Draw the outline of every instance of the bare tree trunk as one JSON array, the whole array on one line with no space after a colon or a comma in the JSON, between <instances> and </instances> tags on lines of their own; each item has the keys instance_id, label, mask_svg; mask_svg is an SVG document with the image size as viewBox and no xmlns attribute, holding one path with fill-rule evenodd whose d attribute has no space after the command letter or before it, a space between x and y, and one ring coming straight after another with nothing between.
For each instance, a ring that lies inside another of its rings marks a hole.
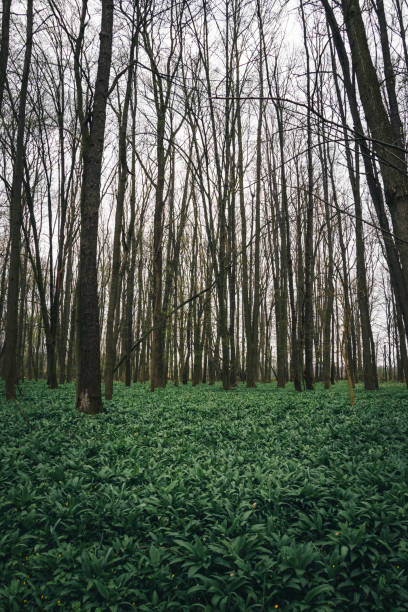
<instances>
[{"instance_id":1,"label":"bare tree trunk","mask_svg":"<svg viewBox=\"0 0 408 612\"><path fill-rule=\"evenodd\" d=\"M382 235L392 283L403 318L407 337L408 337L408 291L399 259L397 247L391 234L382 192L375 165L372 160L372 153L365 139L360 136L359 143L363 158L367 182L372 200L375 207ZM359 113L359 108L354 87L351 79L349 62L347 52L332 8L327 0L321 0L326 12L326 17L333 36L333 40L342 69L345 88L349 102L355 130L358 135L363 135L364 131Z\"/></svg>"},{"instance_id":2,"label":"bare tree trunk","mask_svg":"<svg viewBox=\"0 0 408 612\"><path fill-rule=\"evenodd\" d=\"M66 373L67 351L68 339L69 317L71 309L73 274L73 247L72 246L71 232L66 244L67 258L67 262L65 266L65 287L64 292L61 318L59 330L59 376L60 384L64 383L66 379Z\"/></svg>"},{"instance_id":3,"label":"bare tree trunk","mask_svg":"<svg viewBox=\"0 0 408 612\"><path fill-rule=\"evenodd\" d=\"M2 23L1 30L0 53L0 111L1 113L5 86L6 82L9 51L10 14L12 0L2 0Z\"/></svg>"},{"instance_id":4,"label":"bare tree trunk","mask_svg":"<svg viewBox=\"0 0 408 612\"><path fill-rule=\"evenodd\" d=\"M301 5L304 39L304 43L306 55L307 101L308 105L307 114L307 142L308 178L306 218L305 253L305 284L304 307L304 336L305 358L305 383L308 390L314 389L313 380L313 331L314 327L313 310L313 224L314 214L313 191L313 172L312 149L311 108L313 103L311 97L311 85L309 53L307 38L305 17L303 7L303 0L302 0Z\"/></svg>"},{"instance_id":5,"label":"bare tree trunk","mask_svg":"<svg viewBox=\"0 0 408 612\"><path fill-rule=\"evenodd\" d=\"M152 308L153 330L151 344L151 372L150 387L152 392L157 387L165 387L167 382L166 343L166 316L163 306L163 238L165 211L165 205L166 167L173 142L174 132L170 134L168 147L165 146L166 138L166 119L169 113L172 91L173 79L181 60L181 52L182 22L184 6L182 3L180 12L176 12L176 3L171 0L170 27L172 31L166 64L167 78L163 80L163 74L157 62L159 57L154 48L154 42L153 33L149 33L145 27L143 31L143 43L149 59L152 76L153 95L155 110L156 165L157 169L154 183L155 195L155 204L153 222L152 277Z\"/></svg>"},{"instance_id":6,"label":"bare tree trunk","mask_svg":"<svg viewBox=\"0 0 408 612\"><path fill-rule=\"evenodd\" d=\"M27 266L28 258L26 250L23 253L23 258L21 280L20 285L19 308L18 336L17 347L17 379L24 380L24 363L25 341L26 328L27 300Z\"/></svg>"},{"instance_id":7,"label":"bare tree trunk","mask_svg":"<svg viewBox=\"0 0 408 612\"><path fill-rule=\"evenodd\" d=\"M101 174L110 68L111 64L113 17L113 0L101 0L102 8L99 55L91 124L89 134L83 117L81 118L83 137L83 178L81 192L81 218L77 316L78 354L77 406L80 411L93 414L103 411L101 391L100 352L100 339L97 276L97 243ZM77 58L77 94L79 97L78 82L81 77Z\"/></svg>"},{"instance_id":8,"label":"bare tree trunk","mask_svg":"<svg viewBox=\"0 0 408 612\"><path fill-rule=\"evenodd\" d=\"M133 151L132 156L132 182L130 200L131 216L128 233L128 243L130 251L129 256L129 261L127 277L126 299L125 346L126 355L125 370L125 382L126 386L130 386L131 382L131 351L133 335L133 308L136 266L136 256L137 246L135 235L135 203L136 197L135 168L135 155ZM132 147L135 147L135 123L133 120L132 135ZM141 228L139 229L138 244L141 237Z\"/></svg>"},{"instance_id":9,"label":"bare tree trunk","mask_svg":"<svg viewBox=\"0 0 408 612\"><path fill-rule=\"evenodd\" d=\"M6 332L4 354L4 376L6 384L6 398L11 401L16 399L15 385L17 374L17 325L20 266L21 231L22 215L22 191L24 164L24 143L26 108L28 84L31 60L32 48L33 20L33 0L27 0L26 44L23 70L21 83L20 100L18 115L17 138L10 201L10 257L8 281Z\"/></svg>"},{"instance_id":10,"label":"bare tree trunk","mask_svg":"<svg viewBox=\"0 0 408 612\"><path fill-rule=\"evenodd\" d=\"M351 312L350 291L348 270L347 253L346 245L345 244L340 214L337 207L337 215L338 231L341 254L342 266L342 273L341 281L343 286L344 308L344 323L343 334L341 344L341 352L343 356L346 372L348 379L352 380L353 386L355 382L354 373L352 367L352 363L353 359L352 354L352 344L350 330ZM336 192L334 188L334 178L332 175L333 198L337 206L337 199Z\"/></svg>"},{"instance_id":11,"label":"bare tree trunk","mask_svg":"<svg viewBox=\"0 0 408 612\"><path fill-rule=\"evenodd\" d=\"M258 111L256 155L256 173L254 223L255 221L254 237L254 266L252 307L250 317L247 342L246 377L247 387L255 387L259 368L259 324L260 302L260 246L261 242L260 231L261 182L262 146L262 132L264 108L263 93L263 65L264 59L262 46L260 46L259 55L259 69L260 99ZM258 26L261 22L261 15L259 1L257 4Z\"/></svg>"},{"instance_id":12,"label":"bare tree trunk","mask_svg":"<svg viewBox=\"0 0 408 612\"><path fill-rule=\"evenodd\" d=\"M151 358L151 389L153 392L156 387L161 387L165 386L165 327L162 306L162 285L163 263L162 249L163 231L164 188L165 184L165 158L164 147L165 125L165 111L160 109L157 116L157 178L155 202L153 248L153 328Z\"/></svg>"},{"instance_id":13,"label":"bare tree trunk","mask_svg":"<svg viewBox=\"0 0 408 612\"><path fill-rule=\"evenodd\" d=\"M297 267L296 274L297 296L296 304L298 328L297 333L297 339L299 362L299 371L301 375L300 383L303 388L304 376L304 361L303 357L304 341L304 271L303 254L302 231L301 204L301 199L298 195L298 202L296 218L296 263ZM299 176L297 176L298 185L299 183Z\"/></svg>"},{"instance_id":14,"label":"bare tree trunk","mask_svg":"<svg viewBox=\"0 0 408 612\"><path fill-rule=\"evenodd\" d=\"M3 314L4 306L6 299L6 285L8 266L10 250L10 243L11 241L9 236L4 256L3 265L2 269L0 287L0 326L3 320ZM2 357L0 353L0 365L1 363ZM1 372L1 365L0 370Z\"/></svg>"},{"instance_id":15,"label":"bare tree trunk","mask_svg":"<svg viewBox=\"0 0 408 612\"><path fill-rule=\"evenodd\" d=\"M395 301L396 319L396 324L398 332L398 338L400 354L401 366L403 377L408 388L408 354L407 350L406 339L401 312L397 301Z\"/></svg>"},{"instance_id":16,"label":"bare tree trunk","mask_svg":"<svg viewBox=\"0 0 408 612\"><path fill-rule=\"evenodd\" d=\"M237 254L236 241L235 189L232 189L229 197L228 214L228 249L230 264L228 268L229 304L230 304L229 319L229 326L228 331L230 343L230 384L232 388L236 385L237 369L237 358L235 338L236 297L237 293L236 280L237 282L236 257ZM231 176L230 183L232 187L235 180L235 171L236 173L235 163L231 163ZM235 146L234 148L233 159L235 159Z\"/></svg>"},{"instance_id":17,"label":"bare tree trunk","mask_svg":"<svg viewBox=\"0 0 408 612\"><path fill-rule=\"evenodd\" d=\"M360 316L362 338L364 382L366 390L378 389L378 385L375 358L371 350L372 342L372 332L370 319L366 271L365 252L362 217L362 209L360 191L359 152L359 148L357 144L354 168L346 124L346 119L344 111L342 99L334 63L334 58L332 58L334 76L338 102L344 131L347 164L349 177L353 193L355 208L356 255L357 267L357 294Z\"/></svg>"},{"instance_id":18,"label":"bare tree trunk","mask_svg":"<svg viewBox=\"0 0 408 612\"><path fill-rule=\"evenodd\" d=\"M244 160L241 112L241 103L238 98L236 110L237 120L238 156L237 165L239 187L239 196L241 223L241 233L242 281L242 285L241 289L242 295L243 321L243 326L245 330L246 344L246 354L252 352L251 304L249 294L249 270L247 248L247 229L246 212L244 188ZM237 93L239 93L239 59L237 55ZM246 360L246 377L247 386L252 386L252 380L248 381L248 365Z\"/></svg>"},{"instance_id":19,"label":"bare tree trunk","mask_svg":"<svg viewBox=\"0 0 408 612\"><path fill-rule=\"evenodd\" d=\"M27 341L27 376L30 381L33 377L33 364L34 360L33 349L33 341L34 321L35 299L35 284L34 279L32 279L31 294L31 303L30 316L28 325L29 325L27 336L28 336Z\"/></svg>"},{"instance_id":20,"label":"bare tree trunk","mask_svg":"<svg viewBox=\"0 0 408 612\"><path fill-rule=\"evenodd\" d=\"M384 187L385 197L392 219L395 234L403 239L395 241L400 257L402 271L406 285L408 285L408 243L404 240L408 235L408 176L405 155L405 148L403 135L393 83L394 78L391 61L387 57L389 51L386 43L387 53L383 54L385 65L387 92L391 115L389 119L382 99L380 86L370 53L365 29L358 0L342 0L342 7L345 19L345 23L352 54L353 66L357 76L361 101L364 109L365 117L373 138L373 146L379 160ZM380 28L382 37L386 36L386 24L381 25L380 17Z\"/></svg>"},{"instance_id":21,"label":"bare tree trunk","mask_svg":"<svg viewBox=\"0 0 408 612\"><path fill-rule=\"evenodd\" d=\"M133 77L133 62L136 43L136 38L134 35L131 45L127 83L123 108L123 112L119 121L119 167L118 188L116 202L115 224L113 244L111 278L106 327L105 374L104 372L105 388L105 398L109 400L112 399L113 389L113 372L115 364L116 352L116 344L114 340L114 323L115 313L119 305L119 290L121 258L120 250L121 250L120 240L122 232L122 223L128 170L127 163L127 129Z\"/></svg>"},{"instance_id":22,"label":"bare tree trunk","mask_svg":"<svg viewBox=\"0 0 408 612\"><path fill-rule=\"evenodd\" d=\"M286 175L284 161L283 125L281 113L280 115L279 130L279 138L281 153L281 171L282 189L283 219L286 235L286 254L288 273L288 281L289 295L291 314L291 357L293 373L293 379L295 390L299 392L302 390L301 382L302 380L301 361L299 352L298 329L298 320L294 288L294 277L292 256L290 234L290 224L286 183Z\"/></svg>"}]
</instances>

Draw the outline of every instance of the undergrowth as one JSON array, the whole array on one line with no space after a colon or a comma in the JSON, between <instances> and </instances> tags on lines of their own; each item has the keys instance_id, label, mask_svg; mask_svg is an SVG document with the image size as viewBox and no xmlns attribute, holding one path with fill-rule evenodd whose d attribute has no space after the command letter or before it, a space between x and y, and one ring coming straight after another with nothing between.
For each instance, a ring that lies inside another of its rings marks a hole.
<instances>
[{"instance_id":1,"label":"undergrowth","mask_svg":"<svg viewBox=\"0 0 408 612\"><path fill-rule=\"evenodd\" d=\"M0 402L0 610L202 610L247 611L280 609L289 612L308 610L385 610L395 612L408 610L408 392L400 385L384 385L378 393L357 389L355 407L349 406L346 385L339 383L330 391L319 390L301 394L264 384L248 391L243 385L230 392L208 386L168 388L151 393L145 385L115 385L114 400L105 403L105 413L94 418L75 412L73 384L49 392L44 382L24 382L18 408L12 403Z\"/></svg>"}]
</instances>

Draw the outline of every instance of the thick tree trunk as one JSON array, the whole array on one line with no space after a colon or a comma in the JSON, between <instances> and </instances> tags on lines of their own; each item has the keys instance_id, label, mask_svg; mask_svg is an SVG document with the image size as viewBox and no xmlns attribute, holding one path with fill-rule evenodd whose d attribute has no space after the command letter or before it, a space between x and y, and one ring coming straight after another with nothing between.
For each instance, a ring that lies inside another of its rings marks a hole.
<instances>
[{"instance_id":1,"label":"thick tree trunk","mask_svg":"<svg viewBox=\"0 0 408 612\"><path fill-rule=\"evenodd\" d=\"M379 160L384 187L385 197L391 216L395 234L403 240L396 240L396 244L399 254L405 285L408 286L408 245L406 241L408 234L408 176L404 150L405 148L402 130L398 130L399 121L398 111L390 93L392 89L391 74L386 81L390 107L392 115L389 120L382 98L380 86L370 52L365 29L358 0L342 0L342 5L348 37L350 43L353 65L357 78L361 100L364 110L366 120L373 138L373 146ZM385 56L385 70L390 69Z\"/></svg>"},{"instance_id":2,"label":"thick tree trunk","mask_svg":"<svg viewBox=\"0 0 408 612\"><path fill-rule=\"evenodd\" d=\"M407 338L408 336L408 291L399 259L397 248L391 233L385 207L383 196L375 166L372 161L372 153L365 139L359 138L359 145L362 152L367 181L371 197L375 207L382 235L393 288L402 314ZM338 57L342 68L344 84L348 99L356 133L361 135L364 133L354 86L351 79L349 61L345 46L332 8L327 0L321 0L326 12L326 16L331 30ZM375 355L373 348L371 353Z\"/></svg>"},{"instance_id":3,"label":"thick tree trunk","mask_svg":"<svg viewBox=\"0 0 408 612\"><path fill-rule=\"evenodd\" d=\"M78 355L77 407L82 412L93 414L103 411L101 391L99 315L97 277L97 245L101 174L110 68L111 64L113 17L113 0L101 0L102 10L99 56L94 98L91 126L83 144L83 179L81 191L81 219L77 317Z\"/></svg>"},{"instance_id":4,"label":"thick tree trunk","mask_svg":"<svg viewBox=\"0 0 408 612\"><path fill-rule=\"evenodd\" d=\"M396 315L396 322L398 333L398 337L400 356L401 367L403 378L408 388L408 355L407 348L406 339L402 317L400 309L397 300L395 305Z\"/></svg>"}]
</instances>

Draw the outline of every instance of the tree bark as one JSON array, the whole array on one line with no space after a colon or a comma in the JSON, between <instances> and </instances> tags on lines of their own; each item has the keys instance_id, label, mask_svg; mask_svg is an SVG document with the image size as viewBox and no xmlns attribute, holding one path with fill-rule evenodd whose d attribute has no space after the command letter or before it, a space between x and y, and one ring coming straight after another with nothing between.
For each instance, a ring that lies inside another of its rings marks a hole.
<instances>
[{"instance_id":1,"label":"tree bark","mask_svg":"<svg viewBox=\"0 0 408 612\"><path fill-rule=\"evenodd\" d=\"M17 376L17 325L20 267L21 234L22 212L22 190L24 166L24 143L26 108L28 85L32 51L33 21L33 0L27 0L26 43L18 115L17 136L10 201L10 256L8 284L6 331L4 354L4 375L6 386L6 398L11 401L16 399L15 383Z\"/></svg>"},{"instance_id":2,"label":"tree bark","mask_svg":"<svg viewBox=\"0 0 408 612\"><path fill-rule=\"evenodd\" d=\"M305 264L304 279L305 283L304 304L304 337L305 359L305 381L306 389L313 390L313 340L314 326L313 303L313 228L314 213L313 192L313 172L312 149L311 108L313 103L311 98L310 67L305 18L302 0L301 5L304 39L304 43L306 54L307 101L308 105L307 114L307 159L308 181L307 194L306 217L305 254Z\"/></svg>"},{"instance_id":3,"label":"tree bark","mask_svg":"<svg viewBox=\"0 0 408 612\"><path fill-rule=\"evenodd\" d=\"M119 307L119 288L121 260L121 245L120 241L122 230L124 204L128 172L127 161L127 129L133 77L133 61L137 37L133 36L132 40L129 61L129 65L127 82L122 114L119 120L119 171L115 218L111 274L106 330L105 372L104 376L105 384L105 399L109 400L112 399L113 389L113 370L115 365L116 351L116 345L114 335L114 322L116 309Z\"/></svg>"},{"instance_id":4,"label":"tree bark","mask_svg":"<svg viewBox=\"0 0 408 612\"><path fill-rule=\"evenodd\" d=\"M321 0L325 10L327 20L333 36L333 40L342 69L345 88L349 102L355 130L359 138L359 145L362 152L367 182L372 200L375 208L381 230L392 283L399 306L403 317L406 334L408 338L408 290L399 258L397 246L391 233L387 216L382 192L375 165L372 159L372 153L364 136L364 132L359 113L359 107L350 74L350 67L347 52L332 8L327 0ZM373 355L376 352L372 350Z\"/></svg>"},{"instance_id":5,"label":"tree bark","mask_svg":"<svg viewBox=\"0 0 408 612\"><path fill-rule=\"evenodd\" d=\"M97 244L100 197L101 172L106 118L106 109L108 94L112 49L113 9L113 0L101 0L102 8L99 56L90 129L84 133L87 128L83 123L83 177L80 202L81 206L80 251L79 265L77 317L78 355L77 407L80 411L95 415L103 410L101 391L99 310L98 305L97 270ZM80 69L77 64L77 75Z\"/></svg>"},{"instance_id":6,"label":"tree bark","mask_svg":"<svg viewBox=\"0 0 408 612\"><path fill-rule=\"evenodd\" d=\"M391 118L389 118L382 99L380 86L370 52L365 29L358 0L342 0L342 6L347 33L350 44L353 65L357 78L361 100L366 120L373 138L373 146L379 161L384 187L385 197L391 216L395 234L403 240L396 240L396 246L399 253L405 284L408 285L408 245L405 240L408 235L408 178L403 135L400 122L397 103L393 99L392 93L389 101L391 112ZM391 74L386 79L388 96L393 88ZM390 66L385 55L385 70L389 72Z\"/></svg>"},{"instance_id":7,"label":"tree bark","mask_svg":"<svg viewBox=\"0 0 408 612\"><path fill-rule=\"evenodd\" d=\"M366 261L362 217L362 209L360 191L359 164L359 148L356 143L356 151L354 168L351 153L348 133L346 127L346 119L340 90L334 63L334 57L332 59L337 97L344 131L346 158L349 177L354 199L355 213L356 255L357 281L357 294L360 316L363 356L363 369L364 385L367 390L378 389L377 369L374 356L371 349L372 343L372 332L370 318L367 281L366 276Z\"/></svg>"},{"instance_id":8,"label":"tree bark","mask_svg":"<svg viewBox=\"0 0 408 612\"><path fill-rule=\"evenodd\" d=\"M1 113L7 74L7 68L9 53L9 44L10 22L10 16L12 0L3 0L2 5L2 22L1 31L0 54L0 111Z\"/></svg>"}]
</instances>

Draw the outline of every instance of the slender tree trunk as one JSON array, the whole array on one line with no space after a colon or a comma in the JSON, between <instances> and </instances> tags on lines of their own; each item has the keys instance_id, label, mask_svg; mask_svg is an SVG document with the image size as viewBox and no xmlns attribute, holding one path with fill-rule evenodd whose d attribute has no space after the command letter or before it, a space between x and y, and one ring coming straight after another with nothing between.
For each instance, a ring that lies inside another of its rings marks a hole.
<instances>
[{"instance_id":1,"label":"slender tree trunk","mask_svg":"<svg viewBox=\"0 0 408 612\"><path fill-rule=\"evenodd\" d=\"M202 336L201 323L203 308L202 299L197 303L195 303L196 308L195 309L194 332L193 342L194 352L193 368L192 379L192 385L194 386L198 384L202 381L202 361L203 347Z\"/></svg>"},{"instance_id":2,"label":"slender tree trunk","mask_svg":"<svg viewBox=\"0 0 408 612\"><path fill-rule=\"evenodd\" d=\"M6 398L11 401L16 399L15 383L17 376L17 325L20 267L22 208L22 192L24 161L24 143L26 108L28 84L31 60L32 48L33 20L33 0L27 0L27 10L26 41L24 63L21 83L20 100L18 114L17 137L10 200L10 257L8 281L6 332L4 354L4 376L6 384Z\"/></svg>"},{"instance_id":3,"label":"slender tree trunk","mask_svg":"<svg viewBox=\"0 0 408 612\"><path fill-rule=\"evenodd\" d=\"M238 155L237 166L239 186L239 196L241 223L241 240L242 266L242 285L241 289L242 295L243 319L243 327L245 331L246 343L246 352L247 356L246 363L246 373L245 378L248 387L253 385L252 379L248 379L248 354L252 354L251 306L249 294L249 270L247 248L247 230L246 211L244 187L244 159L242 129L241 112L241 104L238 98L236 111L237 117L237 127ZM239 62L237 56L237 83L239 83Z\"/></svg>"},{"instance_id":4,"label":"slender tree trunk","mask_svg":"<svg viewBox=\"0 0 408 612\"><path fill-rule=\"evenodd\" d=\"M301 5L302 16L304 35L304 44L306 53L307 89L307 100L308 104L307 115L307 141L308 179L307 196L306 219L305 252L305 284L304 307L304 336L305 358L305 383L308 390L313 390L313 342L314 326L313 303L313 230L314 214L313 191L313 171L312 148L311 107L313 103L311 96L310 67L305 18L302 0Z\"/></svg>"},{"instance_id":5,"label":"slender tree trunk","mask_svg":"<svg viewBox=\"0 0 408 612\"><path fill-rule=\"evenodd\" d=\"M180 355L179 350L178 333L179 315L177 311L175 311L173 321L173 378L174 386L179 386L179 361ZM177 305L177 294L178 280L177 276L174 280L174 309Z\"/></svg>"},{"instance_id":6,"label":"slender tree trunk","mask_svg":"<svg viewBox=\"0 0 408 612\"><path fill-rule=\"evenodd\" d=\"M352 343L350 330L351 312L350 291L349 280L346 244L345 246L342 224L340 214L337 207L337 215L338 231L342 263L342 270L343 274L341 279L343 287L344 307L344 321L343 334L341 344L341 352L343 356L347 377L352 380L353 386L355 382L352 366ZM337 200L333 181L333 190L334 200L337 206ZM332 176L332 181L334 180Z\"/></svg>"},{"instance_id":7,"label":"slender tree trunk","mask_svg":"<svg viewBox=\"0 0 408 612\"><path fill-rule=\"evenodd\" d=\"M261 245L260 226L261 191L262 157L262 132L264 108L263 93L263 52L261 46L259 54L259 71L260 93L260 101L258 111L257 133L256 156L255 214L254 217L255 224L254 237L254 263L253 290L252 309L250 325L250 342L247 338L247 387L255 387L258 374L259 364L259 324L260 302L261 293L260 290L260 243ZM259 4L257 4L258 18L258 23L261 18Z\"/></svg>"},{"instance_id":8,"label":"slender tree trunk","mask_svg":"<svg viewBox=\"0 0 408 612\"><path fill-rule=\"evenodd\" d=\"M35 300L35 283L33 278L32 280L31 293L31 297L30 314L28 331L27 336L27 376L30 381L33 377L33 364L34 360L33 347L34 318Z\"/></svg>"},{"instance_id":9,"label":"slender tree trunk","mask_svg":"<svg viewBox=\"0 0 408 612\"><path fill-rule=\"evenodd\" d=\"M237 361L235 337L236 296L237 294L236 280L237 282L236 257L237 251L236 244L235 191L233 188L235 177L236 168L234 162L231 165L231 191L229 199L228 214L228 248L230 263L228 270L229 302L229 327L228 332L230 343L230 384L232 388L236 385L237 369ZM233 159L235 159L235 150L234 148Z\"/></svg>"},{"instance_id":10,"label":"slender tree trunk","mask_svg":"<svg viewBox=\"0 0 408 612\"><path fill-rule=\"evenodd\" d=\"M112 399L113 389L113 372L115 364L116 352L116 345L114 341L114 323L115 313L119 305L119 290L121 258L121 245L120 240L122 232L124 205L128 171L127 162L127 130L129 110L132 91L133 73L133 63L134 55L137 39L133 37L131 45L127 83L123 107L123 111L119 121L119 167L118 188L116 202L115 224L113 244L111 278L106 328L105 371L104 377L105 383L105 398L109 400ZM133 208L134 206L134 195L133 197Z\"/></svg>"},{"instance_id":11,"label":"slender tree trunk","mask_svg":"<svg viewBox=\"0 0 408 612\"><path fill-rule=\"evenodd\" d=\"M66 379L66 370L67 354L69 319L71 309L73 274L73 248L72 241L69 239L67 243L67 262L65 266L65 288L63 298L63 303L61 319L59 330L59 340L58 344L59 348L59 376L60 384L64 383Z\"/></svg>"},{"instance_id":12,"label":"slender tree trunk","mask_svg":"<svg viewBox=\"0 0 408 612\"><path fill-rule=\"evenodd\" d=\"M165 125L165 110L159 109L157 117L157 177L155 201L153 247L153 328L151 355L151 389L153 392L156 387L165 387L165 322L162 309L162 284L163 262L162 248L163 232L164 193L165 179L165 156L164 147Z\"/></svg>"},{"instance_id":13,"label":"slender tree trunk","mask_svg":"<svg viewBox=\"0 0 408 612\"><path fill-rule=\"evenodd\" d=\"M134 289L134 281L136 266L136 242L134 234L134 224L131 223L130 254L130 260L128 268L126 298L125 347L126 354L125 371L125 382L126 386L130 386L131 382L131 350L133 338L133 311Z\"/></svg>"},{"instance_id":14,"label":"slender tree trunk","mask_svg":"<svg viewBox=\"0 0 408 612\"><path fill-rule=\"evenodd\" d=\"M27 264L28 258L26 250L23 254L23 258L21 280L20 284L19 309L18 335L17 346L17 379L23 380L24 376L24 364L25 342L24 342L26 330L27 298Z\"/></svg>"},{"instance_id":15,"label":"slender tree trunk","mask_svg":"<svg viewBox=\"0 0 408 612\"><path fill-rule=\"evenodd\" d=\"M6 250L4 256L3 266L2 269L0 287L0 326L3 320L3 315L4 305L6 301L6 284L8 267L10 250L10 236L7 243ZM1 364L2 357L0 354L0 364ZM3 370L0 365L0 371Z\"/></svg>"},{"instance_id":16,"label":"slender tree trunk","mask_svg":"<svg viewBox=\"0 0 408 612\"><path fill-rule=\"evenodd\" d=\"M362 217L362 209L360 191L360 185L359 148L357 144L354 168L352 158L346 124L346 119L340 90L334 63L334 58L332 58L334 76L338 102L344 131L346 150L346 155L349 178L353 193L355 210L356 254L357 280L357 295L359 308L362 337L364 385L367 390L378 388L378 384L375 360L371 350L372 342L372 333L369 309L368 292L366 276L366 263Z\"/></svg>"},{"instance_id":17,"label":"slender tree trunk","mask_svg":"<svg viewBox=\"0 0 408 612\"><path fill-rule=\"evenodd\" d=\"M2 0L2 25L1 30L0 53L0 111L1 113L7 74L7 68L9 52L10 15L12 0Z\"/></svg>"},{"instance_id":18,"label":"slender tree trunk","mask_svg":"<svg viewBox=\"0 0 408 612\"><path fill-rule=\"evenodd\" d=\"M297 268L296 272L297 298L296 308L297 310L297 321L298 323L297 338L299 362L299 370L301 374L301 384L303 387L304 381L304 361L303 357L304 341L304 296L305 292L304 285L304 271L303 254L302 231L301 204L301 199L298 195L298 205L296 219L296 264Z\"/></svg>"}]
</instances>

